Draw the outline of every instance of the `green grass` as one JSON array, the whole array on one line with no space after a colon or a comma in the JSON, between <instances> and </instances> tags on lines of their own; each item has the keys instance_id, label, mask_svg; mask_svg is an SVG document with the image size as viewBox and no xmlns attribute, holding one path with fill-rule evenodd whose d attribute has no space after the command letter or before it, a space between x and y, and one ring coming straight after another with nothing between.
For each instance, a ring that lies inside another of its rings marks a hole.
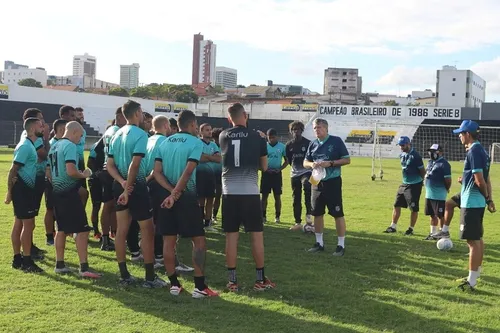
<instances>
[{"instance_id":1,"label":"green grass","mask_svg":"<svg viewBox=\"0 0 500 333\"><path fill-rule=\"evenodd\" d=\"M176 298L169 295L168 290L146 290L139 287L123 290L117 287L118 271L114 253L101 252L95 241L91 239L89 259L91 266L106 275L95 283L72 276L59 277L54 274L54 249L50 248L45 260L39 264L47 271L41 275L28 275L10 268L12 251L9 237L13 219L12 207L4 205L0 210L0 253L0 331L9 332L268 332L500 332L500 228L497 215L486 213L485 222L486 253L483 274L476 294L463 293L457 289L455 279L467 275L467 246L456 238L458 231L457 214L451 228L454 247L451 252L438 252L434 242L423 241L429 230L429 220L421 214L414 237L408 238L401 236L410 221L408 212L403 213L398 234L388 235L381 233L390 223L393 201L401 175L397 160L385 160L385 180L371 182L371 161L367 159L353 159L352 164L343 170L344 203L348 230L345 257L338 258L331 256L336 244L336 235L332 218L327 219L325 237L327 252L320 254L309 254L304 251L314 243L314 236L287 230L293 221L288 175L284 181L282 225L267 224L265 228L266 272L278 285L275 290L262 294L251 291L255 273L247 235L242 235L239 249L238 276L245 289L239 295L225 292L224 235L209 233L207 275L210 286L222 292L219 299L193 300L188 293ZM1 194L6 192L6 177L12 154L9 149L0 152ZM76 269L78 263L74 243L71 239L67 245L67 262ZM35 242L44 249L43 207L35 234ZM183 239L179 249L181 258L189 263L190 243ZM500 197L499 172L493 165L492 176L496 197ZM133 275L143 277L142 266L129 264ZM462 164L452 163L454 180L460 174ZM186 276L181 279L189 291L193 288L192 278ZM270 199L268 216L273 217L273 199ZM459 190L458 184L453 184L451 194Z\"/></svg>"}]
</instances>

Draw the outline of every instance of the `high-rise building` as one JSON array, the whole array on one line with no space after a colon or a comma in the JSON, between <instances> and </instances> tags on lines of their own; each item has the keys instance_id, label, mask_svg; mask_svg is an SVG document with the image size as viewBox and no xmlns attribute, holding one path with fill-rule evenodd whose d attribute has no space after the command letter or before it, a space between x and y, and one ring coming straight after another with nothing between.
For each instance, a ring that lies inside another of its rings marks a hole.
<instances>
[{"instance_id":1,"label":"high-rise building","mask_svg":"<svg viewBox=\"0 0 500 333\"><path fill-rule=\"evenodd\" d=\"M124 88L129 89L135 88L139 86L139 70L140 66L138 63L134 63L131 65L120 65L120 86Z\"/></svg>"},{"instance_id":2,"label":"high-rise building","mask_svg":"<svg viewBox=\"0 0 500 333\"><path fill-rule=\"evenodd\" d=\"M219 67L215 67L215 85L218 86L222 86L224 90L225 89L235 89L237 85L237 70L235 69L226 67L218 66Z\"/></svg>"},{"instance_id":3,"label":"high-rise building","mask_svg":"<svg viewBox=\"0 0 500 333\"><path fill-rule=\"evenodd\" d=\"M455 107L481 107L481 105L485 100L486 81L470 70L459 70L454 66L443 66L441 70L437 70L436 94L437 100L436 106Z\"/></svg>"},{"instance_id":4,"label":"high-rise building","mask_svg":"<svg viewBox=\"0 0 500 333\"><path fill-rule=\"evenodd\" d=\"M73 76L79 76L81 77L85 75L89 76L95 79L96 75L96 58L85 53L84 55L75 55L73 58Z\"/></svg>"},{"instance_id":5,"label":"high-rise building","mask_svg":"<svg viewBox=\"0 0 500 333\"><path fill-rule=\"evenodd\" d=\"M352 68L326 68L324 75L324 88L323 95L333 94L348 95L359 97L362 91L362 78L358 75L360 70Z\"/></svg>"},{"instance_id":6,"label":"high-rise building","mask_svg":"<svg viewBox=\"0 0 500 333\"><path fill-rule=\"evenodd\" d=\"M216 45L210 40L204 40L204 36L200 34L195 34L193 40L193 52L192 75L192 83L193 85L201 83L215 83L216 52Z\"/></svg>"}]
</instances>

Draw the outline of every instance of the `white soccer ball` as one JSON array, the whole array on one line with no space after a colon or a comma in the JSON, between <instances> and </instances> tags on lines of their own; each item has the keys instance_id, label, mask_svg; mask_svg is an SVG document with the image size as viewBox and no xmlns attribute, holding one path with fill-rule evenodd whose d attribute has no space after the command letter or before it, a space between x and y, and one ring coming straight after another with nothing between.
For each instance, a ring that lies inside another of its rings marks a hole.
<instances>
[{"instance_id":1,"label":"white soccer ball","mask_svg":"<svg viewBox=\"0 0 500 333\"><path fill-rule=\"evenodd\" d=\"M453 248L453 244L450 238L441 238L437 243L436 245L439 250L444 251L448 251Z\"/></svg>"},{"instance_id":2,"label":"white soccer ball","mask_svg":"<svg viewBox=\"0 0 500 333\"><path fill-rule=\"evenodd\" d=\"M306 223L303 227L303 232L306 233L314 233L315 231L315 230L314 226Z\"/></svg>"}]
</instances>

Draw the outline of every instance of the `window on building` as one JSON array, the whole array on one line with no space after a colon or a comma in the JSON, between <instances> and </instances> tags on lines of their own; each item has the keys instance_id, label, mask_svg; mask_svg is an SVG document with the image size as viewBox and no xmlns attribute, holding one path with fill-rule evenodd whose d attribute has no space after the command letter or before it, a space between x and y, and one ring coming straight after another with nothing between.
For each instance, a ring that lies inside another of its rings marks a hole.
<instances>
[{"instance_id":1,"label":"window on building","mask_svg":"<svg viewBox=\"0 0 500 333\"><path fill-rule=\"evenodd\" d=\"M346 90L348 88L346 86L342 86L342 90Z\"/></svg>"},{"instance_id":2,"label":"window on building","mask_svg":"<svg viewBox=\"0 0 500 333\"><path fill-rule=\"evenodd\" d=\"M342 76L343 74L344 76L347 75L347 72L343 72Z\"/></svg>"},{"instance_id":3,"label":"window on building","mask_svg":"<svg viewBox=\"0 0 500 333\"><path fill-rule=\"evenodd\" d=\"M453 78L452 81L456 81L456 78Z\"/></svg>"},{"instance_id":4,"label":"window on building","mask_svg":"<svg viewBox=\"0 0 500 333\"><path fill-rule=\"evenodd\" d=\"M347 79L342 79L342 82L347 82Z\"/></svg>"},{"instance_id":5,"label":"window on building","mask_svg":"<svg viewBox=\"0 0 500 333\"><path fill-rule=\"evenodd\" d=\"M468 98L470 97L468 96L470 96L468 92L467 92L465 97Z\"/></svg>"},{"instance_id":6,"label":"window on building","mask_svg":"<svg viewBox=\"0 0 500 333\"><path fill-rule=\"evenodd\" d=\"M466 78L466 83L469 84L470 82L470 78Z\"/></svg>"},{"instance_id":7,"label":"window on building","mask_svg":"<svg viewBox=\"0 0 500 333\"><path fill-rule=\"evenodd\" d=\"M455 96L455 93L452 93L452 96Z\"/></svg>"}]
</instances>

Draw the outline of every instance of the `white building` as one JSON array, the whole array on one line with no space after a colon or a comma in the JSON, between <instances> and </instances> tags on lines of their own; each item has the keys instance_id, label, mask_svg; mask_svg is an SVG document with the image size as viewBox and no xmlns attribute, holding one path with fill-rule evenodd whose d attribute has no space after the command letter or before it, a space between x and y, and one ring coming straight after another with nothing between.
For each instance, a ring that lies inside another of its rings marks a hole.
<instances>
[{"instance_id":1,"label":"white building","mask_svg":"<svg viewBox=\"0 0 500 333\"><path fill-rule=\"evenodd\" d=\"M225 89L235 89L237 85L237 70L232 68L231 68L219 66L215 67L215 85L217 86L221 86Z\"/></svg>"},{"instance_id":2,"label":"white building","mask_svg":"<svg viewBox=\"0 0 500 333\"><path fill-rule=\"evenodd\" d=\"M199 69L199 83L209 83L214 84L216 77L216 45L210 40L201 40L200 43Z\"/></svg>"},{"instance_id":3,"label":"white building","mask_svg":"<svg viewBox=\"0 0 500 333\"><path fill-rule=\"evenodd\" d=\"M139 70L140 66L138 63L134 63L131 65L120 65L120 86L127 89L131 89L135 88L139 86Z\"/></svg>"},{"instance_id":4,"label":"white building","mask_svg":"<svg viewBox=\"0 0 500 333\"><path fill-rule=\"evenodd\" d=\"M39 82L44 86L47 84L47 73L45 69L40 67L34 68L30 68L22 66L17 66L13 68L9 65L1 74L1 81L6 84L14 84L24 79L33 79Z\"/></svg>"},{"instance_id":5,"label":"white building","mask_svg":"<svg viewBox=\"0 0 500 333\"><path fill-rule=\"evenodd\" d=\"M435 97L435 93L430 89L426 89L422 91L412 91L411 94L412 98L417 99L421 99L426 98Z\"/></svg>"},{"instance_id":6,"label":"white building","mask_svg":"<svg viewBox=\"0 0 500 333\"><path fill-rule=\"evenodd\" d=\"M358 97L361 95L362 89L362 78L358 75L360 70L352 68L326 68L324 74L324 87L323 94L326 95L333 94L350 95Z\"/></svg>"},{"instance_id":7,"label":"white building","mask_svg":"<svg viewBox=\"0 0 500 333\"><path fill-rule=\"evenodd\" d=\"M96 58L85 53L84 55L75 55L73 58L73 76L81 77L87 75L95 79L96 75Z\"/></svg>"},{"instance_id":8,"label":"white building","mask_svg":"<svg viewBox=\"0 0 500 333\"><path fill-rule=\"evenodd\" d=\"M442 70L437 70L436 94L437 100L436 106L459 107L480 107L485 100L486 81L470 70L459 70L454 66L443 66Z\"/></svg>"}]
</instances>

